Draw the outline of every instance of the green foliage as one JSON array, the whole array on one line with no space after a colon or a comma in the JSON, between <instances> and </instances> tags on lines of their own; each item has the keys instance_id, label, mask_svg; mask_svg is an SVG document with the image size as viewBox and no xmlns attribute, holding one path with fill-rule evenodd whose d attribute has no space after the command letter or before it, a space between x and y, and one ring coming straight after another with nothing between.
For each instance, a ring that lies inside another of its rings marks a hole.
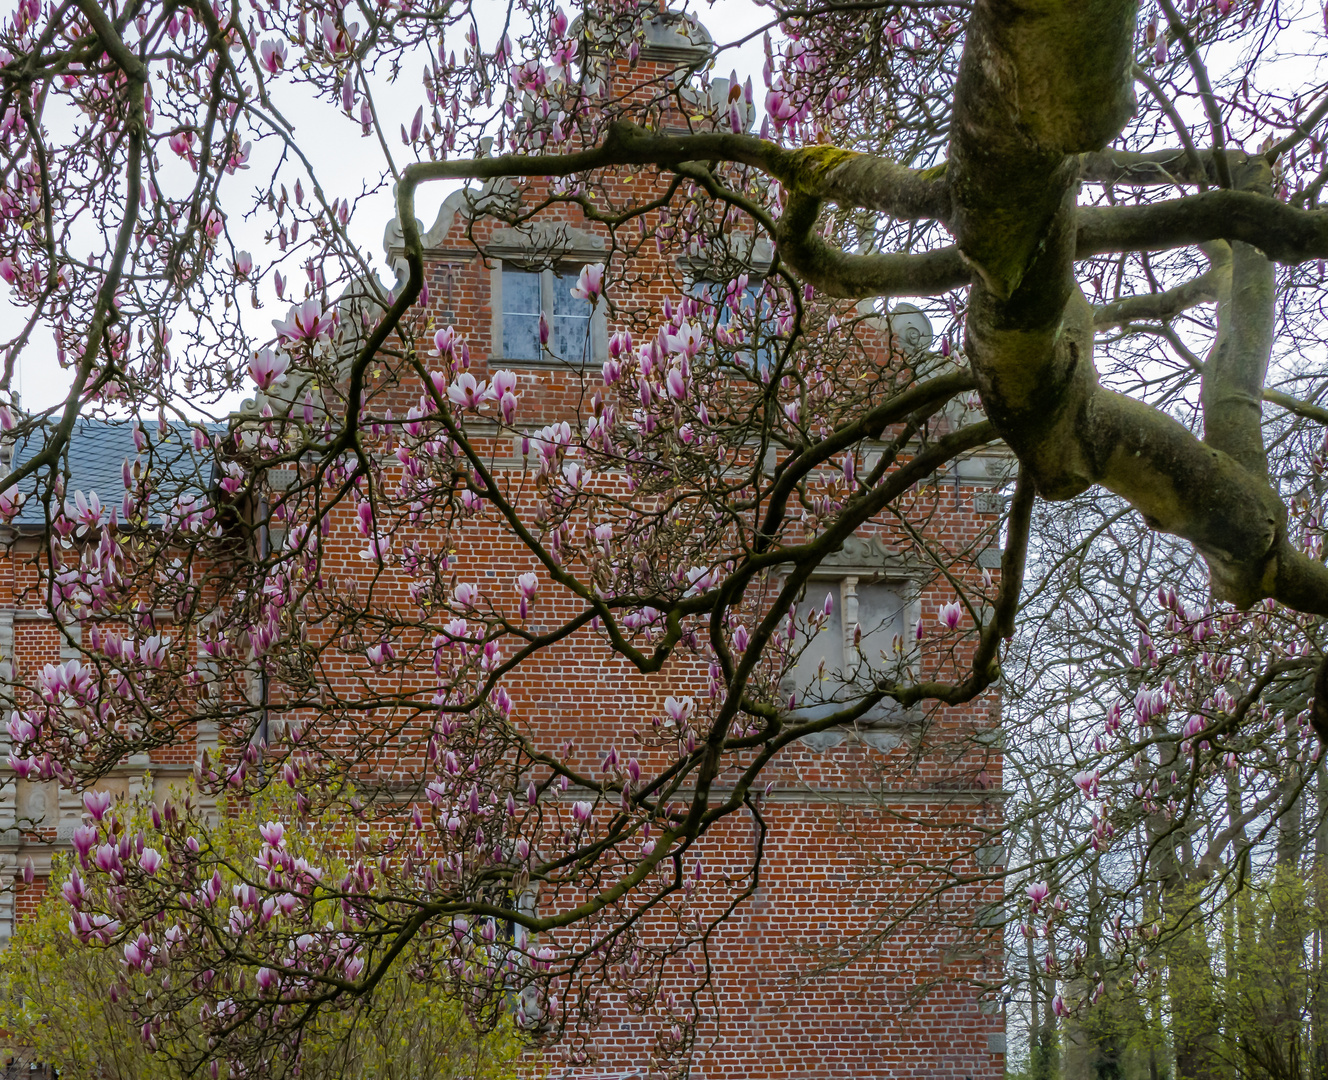
<instances>
[{"instance_id":1,"label":"green foliage","mask_svg":"<svg viewBox=\"0 0 1328 1080\"><path fill-rule=\"evenodd\" d=\"M1237 963L1226 979L1224 1053L1238 1076L1252 1080L1298 1080L1307 1075L1323 1075L1328 1047L1328 987L1325 983L1325 934L1328 930L1328 875L1320 865L1308 878L1296 867L1280 867L1264 887L1237 898Z\"/></svg>"},{"instance_id":2,"label":"green foliage","mask_svg":"<svg viewBox=\"0 0 1328 1080\"><path fill-rule=\"evenodd\" d=\"M9 949L0 956L0 1024L12 1041L68 1075L116 1080L178 1080L184 1075L181 1037L163 1029L154 1051L145 1042L129 1002L150 989L151 977L129 970L119 949L84 945L70 932L68 907L59 892L73 865L65 858L54 865L49 887L35 915L19 924ZM522 1045L513 1026L506 1023L491 1033L477 1036L459 1004L405 974L406 965L399 965L395 976L381 982L370 997L343 1008L322 1010L304 1027L299 1065L281 1073L304 1080L450 1078L504 1080L516 1076ZM223 802L213 842L236 860L251 852L258 825L270 815ZM328 846L354 845L354 833L341 821L315 821L312 830L325 867L334 873L342 868L327 862Z\"/></svg>"}]
</instances>

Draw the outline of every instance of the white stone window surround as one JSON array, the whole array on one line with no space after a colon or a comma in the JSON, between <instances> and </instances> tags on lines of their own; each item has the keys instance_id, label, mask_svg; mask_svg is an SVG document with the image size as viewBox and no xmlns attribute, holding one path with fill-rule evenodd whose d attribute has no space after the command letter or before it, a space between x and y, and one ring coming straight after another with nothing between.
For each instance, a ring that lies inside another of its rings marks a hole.
<instances>
[{"instance_id":1,"label":"white stone window surround","mask_svg":"<svg viewBox=\"0 0 1328 1080\"><path fill-rule=\"evenodd\" d=\"M823 634L835 637L818 648L814 638L797 666L785 678L780 690L786 695L807 691L800 681L813 677L821 659L826 659L827 678L823 686L823 696L836 699L799 705L786 713L790 720L806 722L824 718L852 703L853 697L850 686L865 658L874 657L876 651L889 649L892 635L901 634L905 657L915 648L914 633L921 616L921 590L927 574L921 563L895 552L879 538L854 536L822 562L810 576L799 609L800 614L823 605L827 591L835 598L835 609ZM855 728L899 728L917 720L915 710L905 710L888 699L877 704L855 722ZM862 623L863 639L861 652L853 643L853 628L873 608L886 614L890 623L877 616L873 627ZM806 737L805 742L832 745L842 740L837 733L826 732ZM831 681L832 663L837 655L840 661L834 673L847 676L845 685Z\"/></svg>"},{"instance_id":2,"label":"white stone window surround","mask_svg":"<svg viewBox=\"0 0 1328 1080\"><path fill-rule=\"evenodd\" d=\"M587 337L580 355L558 357L553 335L560 318L574 317L569 309L575 305L560 303L555 290L570 290L583 266L607 261L602 237L560 222L541 222L525 230L500 229L483 251L490 263L491 346L490 367L508 364L525 368L587 368L601 364L608 356L608 327L605 302L602 298L590 311ZM511 314L543 315L549 323L553 353L541 348L535 356L507 356L504 344L504 316L508 313L504 295L504 271L538 274L540 282L539 312L515 312Z\"/></svg>"}]
</instances>

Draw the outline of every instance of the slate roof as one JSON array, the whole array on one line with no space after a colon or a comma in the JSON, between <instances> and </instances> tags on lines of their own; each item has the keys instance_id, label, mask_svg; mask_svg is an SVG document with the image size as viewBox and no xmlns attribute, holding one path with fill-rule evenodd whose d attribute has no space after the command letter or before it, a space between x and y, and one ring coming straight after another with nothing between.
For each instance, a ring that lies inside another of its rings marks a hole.
<instances>
[{"instance_id":1,"label":"slate roof","mask_svg":"<svg viewBox=\"0 0 1328 1080\"><path fill-rule=\"evenodd\" d=\"M212 487L216 460L210 450L197 451L193 444L194 425L173 422L163 440L155 423L143 425L150 444L141 455L135 447L133 421L78 420L59 468L65 475L65 498L72 501L75 491L96 492L104 506L118 506L124 491L122 470L125 460L141 459L157 478L157 505L163 510L187 491L201 497ZM20 483L19 488L30 496L12 523L20 527L46 527L45 506L33 493L45 489L44 470ZM16 443L10 468L17 469L44 447L45 439L35 433ZM196 425L213 434L222 433L227 429L220 425Z\"/></svg>"}]
</instances>

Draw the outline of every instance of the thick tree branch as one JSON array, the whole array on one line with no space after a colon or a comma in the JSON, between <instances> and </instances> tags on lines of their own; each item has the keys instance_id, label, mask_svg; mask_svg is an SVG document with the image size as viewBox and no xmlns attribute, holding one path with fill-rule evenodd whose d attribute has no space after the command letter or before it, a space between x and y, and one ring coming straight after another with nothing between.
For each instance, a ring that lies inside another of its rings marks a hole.
<instances>
[{"instance_id":1,"label":"thick tree branch","mask_svg":"<svg viewBox=\"0 0 1328 1080\"><path fill-rule=\"evenodd\" d=\"M1200 385L1206 443L1226 452L1252 473L1267 477L1268 465L1262 434L1262 393L1273 343L1275 312L1274 265L1255 248L1237 241L1231 248L1230 267L1218 304L1218 335L1204 369Z\"/></svg>"},{"instance_id":2,"label":"thick tree branch","mask_svg":"<svg viewBox=\"0 0 1328 1080\"><path fill-rule=\"evenodd\" d=\"M878 296L909 295L936 295L967 284L971 275L965 260L957 248L947 247L914 254L886 254L866 255L848 254L825 243L815 229L822 202L809 196L790 193L784 212L778 223L776 238L781 255L795 271L819 290L831 296L857 299Z\"/></svg>"},{"instance_id":3,"label":"thick tree branch","mask_svg":"<svg viewBox=\"0 0 1328 1080\"><path fill-rule=\"evenodd\" d=\"M1242 241L1260 249L1267 257L1283 264L1328 257L1328 211L1304 211L1271 198L1248 191L1216 190L1147 205L1082 208L1079 212L1077 258L1112 252L1161 250L1216 240Z\"/></svg>"},{"instance_id":4,"label":"thick tree branch","mask_svg":"<svg viewBox=\"0 0 1328 1080\"><path fill-rule=\"evenodd\" d=\"M1099 483L1130 501L1153 527L1188 539L1207 558L1215 596L1245 607L1269 594L1305 612L1328 615L1328 569L1297 551L1288 538L1286 509L1262 472L1199 440L1166 413L1100 386L1092 362L1094 313L1074 282L1074 259L1097 252L1162 246L1231 237L1252 242L1272 258L1300 257L1328 247L1328 215L1306 214L1254 193L1214 191L1155 206L1078 210L1075 199L1084 153L1100 150L1128 115L1135 8L1101 3L1045 10L1036 4L1011 10L980 4L970 26L957 92L950 167L958 244L977 270L966 327L968 353L988 415L1046 498L1067 498ZM1234 360L1232 378L1247 378L1247 356Z\"/></svg>"},{"instance_id":5,"label":"thick tree branch","mask_svg":"<svg viewBox=\"0 0 1328 1080\"><path fill-rule=\"evenodd\" d=\"M954 206L950 221L959 246L994 297L1010 298L1052 239L1050 233L1063 230L1067 198L1072 205L1079 172L1078 154L1099 150L1113 139L1135 108L1131 71L1135 6L1127 0L1094 0L1078 5L1036 0L1018 3L979 2L970 20L955 93L948 175ZM1064 287L1059 298L1042 297L1058 309L1069 289Z\"/></svg>"},{"instance_id":6,"label":"thick tree branch","mask_svg":"<svg viewBox=\"0 0 1328 1080\"><path fill-rule=\"evenodd\" d=\"M509 155L465 161L420 162L405 170L418 182L442 179L493 179L522 175L567 176L613 166L656 166L665 169L688 162L723 161L753 166L780 182L789 192L885 213L897 218L947 220L951 209L945 167L913 170L883 158L825 146L789 149L755 136L714 132L682 135L658 134L624 120L611 123L600 146L558 155Z\"/></svg>"},{"instance_id":7,"label":"thick tree branch","mask_svg":"<svg viewBox=\"0 0 1328 1080\"><path fill-rule=\"evenodd\" d=\"M1141 321L1167 321L1197 305L1217 301L1224 288L1229 292L1231 269L1230 246L1225 244L1211 245L1209 269L1193 279L1173 288L1159 292L1126 297L1094 308L1094 328L1101 330Z\"/></svg>"},{"instance_id":8,"label":"thick tree branch","mask_svg":"<svg viewBox=\"0 0 1328 1080\"><path fill-rule=\"evenodd\" d=\"M1194 155L1185 147L1156 151L1142 152L1107 149L1080 155L1081 179L1087 183L1139 187L1204 185L1216 182L1218 172L1213 151L1197 149ZM1226 150L1229 166L1241 163L1245 157L1242 151Z\"/></svg>"}]
</instances>

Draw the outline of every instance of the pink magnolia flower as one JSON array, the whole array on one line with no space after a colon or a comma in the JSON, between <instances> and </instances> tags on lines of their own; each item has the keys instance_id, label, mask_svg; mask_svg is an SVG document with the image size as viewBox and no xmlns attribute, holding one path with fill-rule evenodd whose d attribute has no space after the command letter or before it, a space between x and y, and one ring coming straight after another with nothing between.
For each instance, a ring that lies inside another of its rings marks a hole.
<instances>
[{"instance_id":1,"label":"pink magnolia flower","mask_svg":"<svg viewBox=\"0 0 1328 1080\"><path fill-rule=\"evenodd\" d=\"M519 615L523 620L528 616L529 604L533 600L538 589L538 577L533 573L528 572L519 576L514 583L519 595Z\"/></svg>"},{"instance_id":2,"label":"pink magnolia flower","mask_svg":"<svg viewBox=\"0 0 1328 1080\"><path fill-rule=\"evenodd\" d=\"M685 595L690 596L698 595L713 586L714 580L712 572L708 569L701 567L693 566L686 573L686 578L688 585Z\"/></svg>"},{"instance_id":3,"label":"pink magnolia flower","mask_svg":"<svg viewBox=\"0 0 1328 1080\"><path fill-rule=\"evenodd\" d=\"M538 60L532 60L520 65L513 64L510 69L509 76L514 87L519 91L538 91L546 84L547 76L543 65Z\"/></svg>"},{"instance_id":4,"label":"pink magnolia flower","mask_svg":"<svg viewBox=\"0 0 1328 1080\"><path fill-rule=\"evenodd\" d=\"M252 257L248 251L236 251L233 265L236 276L243 279L248 277L253 269L253 262Z\"/></svg>"},{"instance_id":5,"label":"pink magnolia flower","mask_svg":"<svg viewBox=\"0 0 1328 1080\"><path fill-rule=\"evenodd\" d=\"M391 555L392 539L388 537L371 537L368 541L366 547L357 553L358 558L368 561L384 561Z\"/></svg>"},{"instance_id":6,"label":"pink magnolia flower","mask_svg":"<svg viewBox=\"0 0 1328 1080\"><path fill-rule=\"evenodd\" d=\"M962 606L956 601L942 606L938 612L938 618L948 629L953 630L959 625L963 612Z\"/></svg>"},{"instance_id":7,"label":"pink magnolia flower","mask_svg":"<svg viewBox=\"0 0 1328 1080\"><path fill-rule=\"evenodd\" d=\"M245 474L243 467L236 462L225 462L223 466L224 476L220 483L222 490L229 496L233 496L244 486Z\"/></svg>"},{"instance_id":8,"label":"pink magnolia flower","mask_svg":"<svg viewBox=\"0 0 1328 1080\"><path fill-rule=\"evenodd\" d=\"M767 92L765 103L766 111L775 122L777 126L782 126L797 115L800 109L791 102L785 92L779 89L773 89Z\"/></svg>"},{"instance_id":9,"label":"pink magnolia flower","mask_svg":"<svg viewBox=\"0 0 1328 1080\"><path fill-rule=\"evenodd\" d=\"M478 596L478 592L475 586L469 583L463 583L456 586L453 593L454 598L457 603L464 607L469 608L473 607Z\"/></svg>"},{"instance_id":10,"label":"pink magnolia flower","mask_svg":"<svg viewBox=\"0 0 1328 1080\"><path fill-rule=\"evenodd\" d=\"M1036 913L1041 905L1047 898L1050 894L1050 886L1044 881L1042 882L1036 882L1028 886L1026 890L1026 894L1031 904L1032 911Z\"/></svg>"},{"instance_id":11,"label":"pink magnolia flower","mask_svg":"<svg viewBox=\"0 0 1328 1080\"><path fill-rule=\"evenodd\" d=\"M0 261L0 277L7 283L12 285L17 281L20 271L18 264L9 256L4 256Z\"/></svg>"},{"instance_id":12,"label":"pink magnolia flower","mask_svg":"<svg viewBox=\"0 0 1328 1080\"><path fill-rule=\"evenodd\" d=\"M573 816L577 822L584 824L591 816L593 809L593 804L588 801L579 801L573 804L572 810Z\"/></svg>"},{"instance_id":13,"label":"pink magnolia flower","mask_svg":"<svg viewBox=\"0 0 1328 1080\"><path fill-rule=\"evenodd\" d=\"M452 353L457 342L457 335L455 329L450 325L439 330L435 333L434 340L435 349L434 354L440 356L446 356Z\"/></svg>"},{"instance_id":14,"label":"pink magnolia flower","mask_svg":"<svg viewBox=\"0 0 1328 1080\"><path fill-rule=\"evenodd\" d=\"M273 325L280 339L287 342L312 341L322 336L329 335L338 320L335 311L323 311L317 300L309 299L300 304L291 306L286 320L273 320Z\"/></svg>"},{"instance_id":15,"label":"pink magnolia flower","mask_svg":"<svg viewBox=\"0 0 1328 1080\"><path fill-rule=\"evenodd\" d=\"M101 821L112 804L112 797L109 792L102 790L90 790L83 793L83 804L87 812L97 821Z\"/></svg>"},{"instance_id":16,"label":"pink magnolia flower","mask_svg":"<svg viewBox=\"0 0 1328 1080\"><path fill-rule=\"evenodd\" d=\"M473 375L468 372L462 372L448 388L448 398L457 406L463 408L477 408L485 402L493 399L494 392L485 381L477 381Z\"/></svg>"},{"instance_id":17,"label":"pink magnolia flower","mask_svg":"<svg viewBox=\"0 0 1328 1080\"><path fill-rule=\"evenodd\" d=\"M266 391L269 387L284 380L290 364L289 358L284 354L275 352L269 348L262 348L249 363L249 373L260 390Z\"/></svg>"},{"instance_id":18,"label":"pink magnolia flower","mask_svg":"<svg viewBox=\"0 0 1328 1080\"><path fill-rule=\"evenodd\" d=\"M666 377L666 387L669 398L675 401L687 400L688 395L687 382L679 368L670 368Z\"/></svg>"},{"instance_id":19,"label":"pink magnolia flower","mask_svg":"<svg viewBox=\"0 0 1328 1080\"><path fill-rule=\"evenodd\" d=\"M517 383L517 376L513 371L503 369L494 373L492 381L492 390L495 397L500 397L505 394L514 393Z\"/></svg>"},{"instance_id":20,"label":"pink magnolia flower","mask_svg":"<svg viewBox=\"0 0 1328 1080\"><path fill-rule=\"evenodd\" d=\"M696 705L692 697L676 698L670 696L665 699L665 712L673 724L681 727L690 717Z\"/></svg>"},{"instance_id":21,"label":"pink magnolia flower","mask_svg":"<svg viewBox=\"0 0 1328 1080\"><path fill-rule=\"evenodd\" d=\"M0 493L0 515L7 519L16 516L21 510L23 505L26 500L26 496L11 488Z\"/></svg>"},{"instance_id":22,"label":"pink magnolia flower","mask_svg":"<svg viewBox=\"0 0 1328 1080\"><path fill-rule=\"evenodd\" d=\"M1094 797L1098 794L1100 779L1100 772L1097 768L1090 771L1081 771L1074 776L1074 782L1081 792L1087 797Z\"/></svg>"},{"instance_id":23,"label":"pink magnolia flower","mask_svg":"<svg viewBox=\"0 0 1328 1080\"><path fill-rule=\"evenodd\" d=\"M586 299L594 303L603 292L604 264L598 263L583 266L578 277L576 285L570 290L573 297L579 299Z\"/></svg>"},{"instance_id":24,"label":"pink magnolia flower","mask_svg":"<svg viewBox=\"0 0 1328 1080\"><path fill-rule=\"evenodd\" d=\"M256 971L255 980L261 992L266 993L270 992L277 982L277 974L273 969L266 967L261 967Z\"/></svg>"},{"instance_id":25,"label":"pink magnolia flower","mask_svg":"<svg viewBox=\"0 0 1328 1080\"><path fill-rule=\"evenodd\" d=\"M683 355L689 358L694 357L700 350L703 344L703 337L700 325L684 321L673 331L665 335L665 345L669 352Z\"/></svg>"},{"instance_id":26,"label":"pink magnolia flower","mask_svg":"<svg viewBox=\"0 0 1328 1080\"><path fill-rule=\"evenodd\" d=\"M160 867L162 862L162 857L160 853L151 847L146 847L139 857L139 864L142 870L149 875L155 875Z\"/></svg>"},{"instance_id":27,"label":"pink magnolia flower","mask_svg":"<svg viewBox=\"0 0 1328 1080\"><path fill-rule=\"evenodd\" d=\"M85 859L95 845L98 838L98 833L93 827L86 825L79 825L73 831L71 843L80 859Z\"/></svg>"},{"instance_id":28,"label":"pink magnolia flower","mask_svg":"<svg viewBox=\"0 0 1328 1080\"><path fill-rule=\"evenodd\" d=\"M285 42L280 40L264 40L260 46L260 59L263 67L271 74L275 74L281 71L288 56L288 52Z\"/></svg>"},{"instance_id":29,"label":"pink magnolia flower","mask_svg":"<svg viewBox=\"0 0 1328 1080\"><path fill-rule=\"evenodd\" d=\"M104 872L112 873L120 869L121 865L116 845L108 843L97 848L94 858L94 862L98 869Z\"/></svg>"},{"instance_id":30,"label":"pink magnolia flower","mask_svg":"<svg viewBox=\"0 0 1328 1080\"><path fill-rule=\"evenodd\" d=\"M366 648L366 655L370 663L376 666L381 666L391 658L388 655L390 648L386 643L380 642Z\"/></svg>"},{"instance_id":31,"label":"pink magnolia flower","mask_svg":"<svg viewBox=\"0 0 1328 1080\"><path fill-rule=\"evenodd\" d=\"M281 848L284 838L284 827L281 822L269 821L259 826L260 837L265 843L274 848Z\"/></svg>"},{"instance_id":32,"label":"pink magnolia flower","mask_svg":"<svg viewBox=\"0 0 1328 1080\"><path fill-rule=\"evenodd\" d=\"M347 23L344 28L339 28L330 16L324 16L320 24L320 28L329 53L335 57L344 56L352 50L358 31L358 23Z\"/></svg>"},{"instance_id":33,"label":"pink magnolia flower","mask_svg":"<svg viewBox=\"0 0 1328 1080\"><path fill-rule=\"evenodd\" d=\"M192 145L194 136L192 131L183 131L172 134L167 141L171 150L179 156L193 160Z\"/></svg>"},{"instance_id":34,"label":"pink magnolia flower","mask_svg":"<svg viewBox=\"0 0 1328 1080\"><path fill-rule=\"evenodd\" d=\"M590 473L581 463L574 461L569 461L563 464L562 474L565 481L573 491L579 491L583 489L590 477Z\"/></svg>"}]
</instances>

